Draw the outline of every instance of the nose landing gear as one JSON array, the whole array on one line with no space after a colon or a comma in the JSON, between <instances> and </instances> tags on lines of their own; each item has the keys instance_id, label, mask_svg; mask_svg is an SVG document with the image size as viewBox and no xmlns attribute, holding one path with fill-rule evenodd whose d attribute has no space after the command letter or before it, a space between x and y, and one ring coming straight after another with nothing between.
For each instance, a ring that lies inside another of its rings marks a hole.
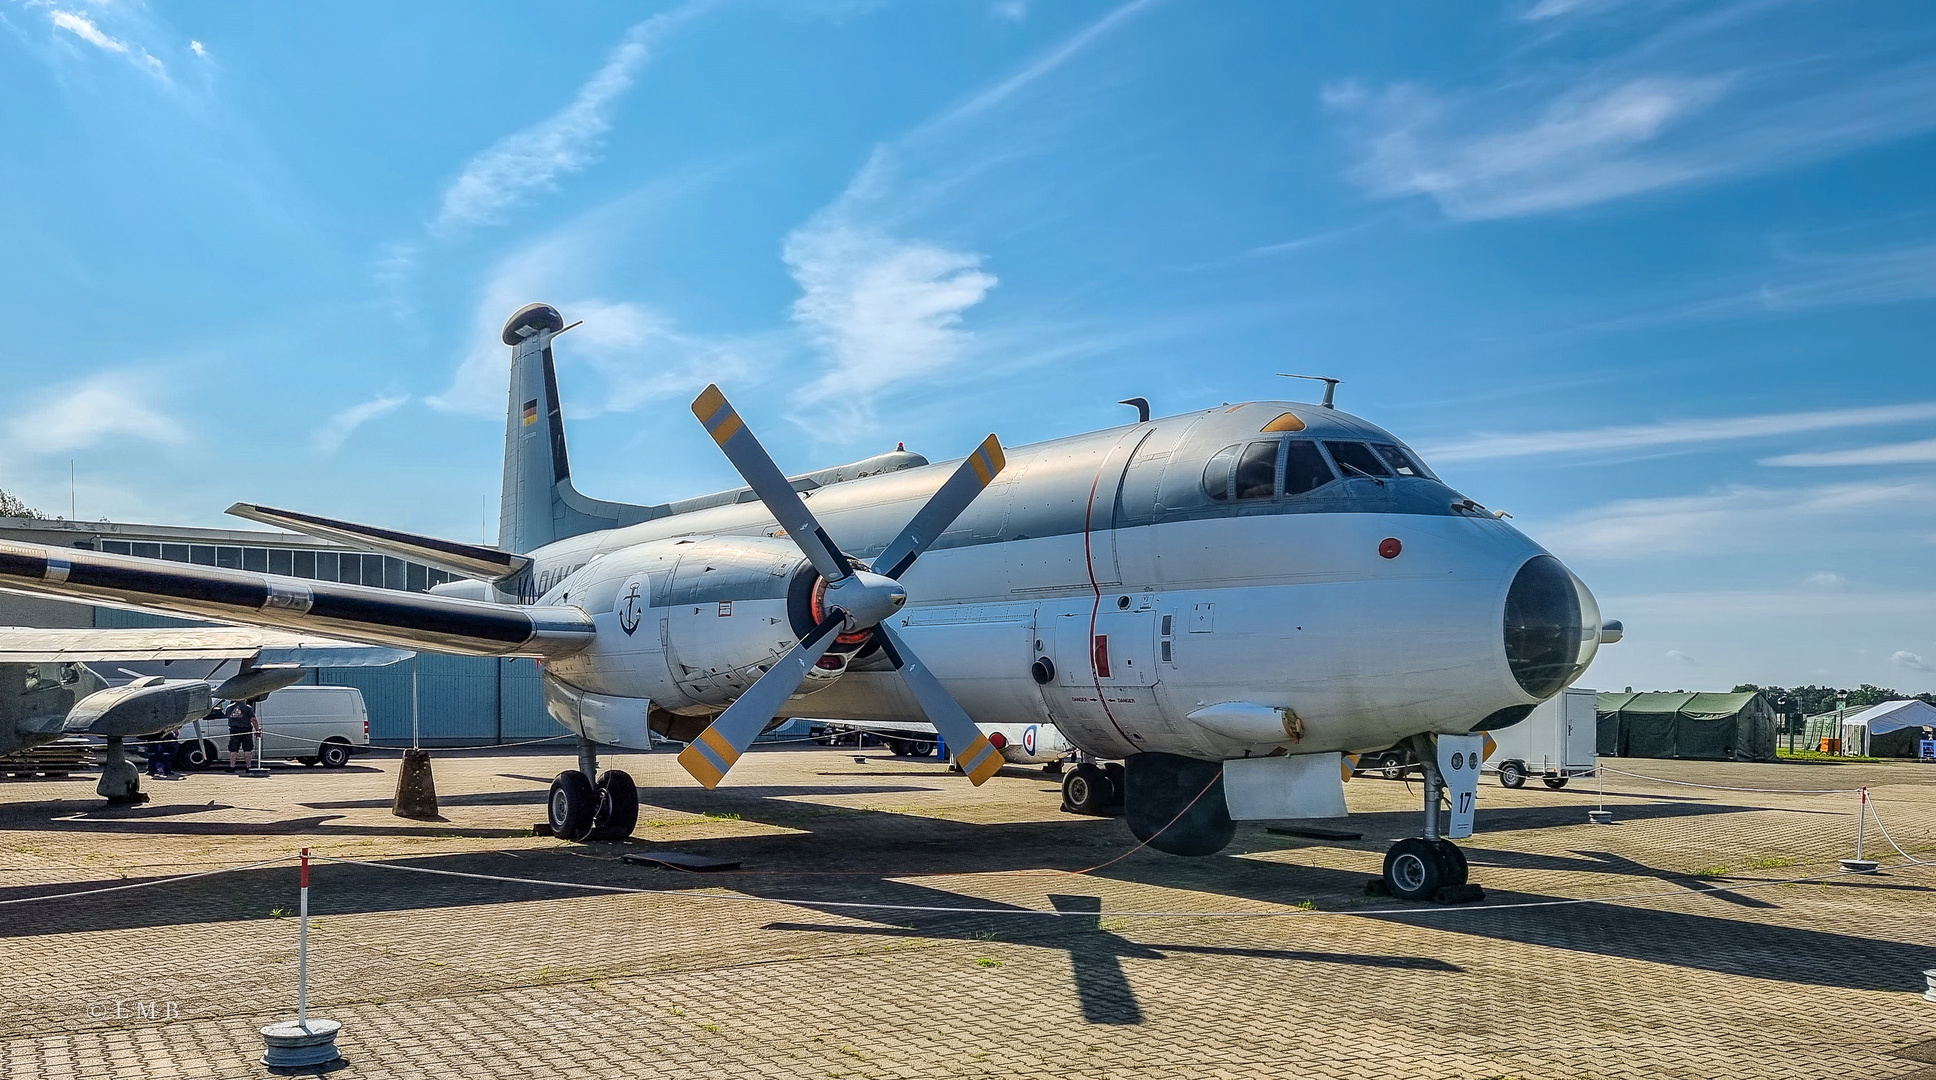
<instances>
[{"instance_id":1,"label":"nose landing gear","mask_svg":"<svg viewBox=\"0 0 1936 1080\"><path fill-rule=\"evenodd\" d=\"M1480 763L1483 755L1483 735L1443 736L1415 735L1412 748L1425 773L1424 837L1400 839L1388 851L1383 864L1382 891L1404 900L1432 900L1447 904L1483 900L1483 891L1468 882L1468 864L1462 849L1441 833L1441 802L1449 794L1451 806L1450 836L1460 838L1471 836Z\"/></svg>"}]
</instances>

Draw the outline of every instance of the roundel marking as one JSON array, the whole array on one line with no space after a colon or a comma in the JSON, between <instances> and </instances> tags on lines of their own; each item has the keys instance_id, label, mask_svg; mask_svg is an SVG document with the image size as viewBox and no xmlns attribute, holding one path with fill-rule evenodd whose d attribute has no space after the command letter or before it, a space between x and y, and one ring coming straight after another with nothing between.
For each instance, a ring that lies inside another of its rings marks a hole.
<instances>
[{"instance_id":1,"label":"roundel marking","mask_svg":"<svg viewBox=\"0 0 1936 1080\"><path fill-rule=\"evenodd\" d=\"M1025 727L1022 734L1022 743L1025 754L1033 756L1036 751L1038 725L1031 724Z\"/></svg>"}]
</instances>

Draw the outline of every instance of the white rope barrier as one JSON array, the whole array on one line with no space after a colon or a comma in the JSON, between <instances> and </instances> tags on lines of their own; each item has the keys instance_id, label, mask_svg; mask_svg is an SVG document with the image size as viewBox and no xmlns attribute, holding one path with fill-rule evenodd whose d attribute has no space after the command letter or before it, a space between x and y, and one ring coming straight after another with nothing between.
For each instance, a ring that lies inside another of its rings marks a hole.
<instances>
[{"instance_id":1,"label":"white rope barrier","mask_svg":"<svg viewBox=\"0 0 1936 1080\"><path fill-rule=\"evenodd\" d=\"M194 879L259 868L296 859L297 855L285 855L266 860L183 875L96 889L5 899L0 899L0 906L48 900L58 900L173 884Z\"/></svg>"},{"instance_id":2,"label":"white rope barrier","mask_svg":"<svg viewBox=\"0 0 1936 1080\"><path fill-rule=\"evenodd\" d=\"M1777 789L1723 786L1673 780L1625 771L1601 764L1598 771L1669 785L1733 792L1799 795L1844 794L1858 792L1861 788L1825 789Z\"/></svg>"},{"instance_id":3,"label":"white rope barrier","mask_svg":"<svg viewBox=\"0 0 1936 1080\"><path fill-rule=\"evenodd\" d=\"M966 915L1104 918L1111 917L1232 919L1329 915L1357 917L1491 912L1663 899L1736 892L1783 885L1820 883L1858 874L1843 870L1826 875L1702 888L1686 888L1603 897L1571 898L1516 903L1370 909L1342 909L1292 908L1261 911L1068 911L1013 907L1007 908L897 904L880 902L820 900L685 890L668 890L493 875L336 858L312 854L314 860L379 869L467 879L611 893L832 909Z\"/></svg>"}]
</instances>

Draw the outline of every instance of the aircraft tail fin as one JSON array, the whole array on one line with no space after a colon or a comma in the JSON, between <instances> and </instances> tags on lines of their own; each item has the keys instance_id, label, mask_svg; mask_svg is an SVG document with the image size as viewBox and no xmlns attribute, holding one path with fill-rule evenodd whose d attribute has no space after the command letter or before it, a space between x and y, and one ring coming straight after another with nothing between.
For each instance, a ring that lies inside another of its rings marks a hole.
<instances>
[{"instance_id":1,"label":"aircraft tail fin","mask_svg":"<svg viewBox=\"0 0 1936 1080\"><path fill-rule=\"evenodd\" d=\"M666 515L667 509L591 499L579 493L572 484L551 341L568 328L556 307L536 302L520 309L506 322L501 338L512 350L498 549L520 554L570 536L632 524Z\"/></svg>"}]
</instances>

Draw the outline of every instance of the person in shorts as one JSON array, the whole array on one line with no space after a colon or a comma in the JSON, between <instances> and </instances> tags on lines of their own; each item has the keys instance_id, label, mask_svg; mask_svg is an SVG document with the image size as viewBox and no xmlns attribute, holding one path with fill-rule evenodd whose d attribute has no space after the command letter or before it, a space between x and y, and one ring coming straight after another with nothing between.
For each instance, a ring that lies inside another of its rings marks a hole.
<instances>
[{"instance_id":1,"label":"person in shorts","mask_svg":"<svg viewBox=\"0 0 1936 1080\"><path fill-rule=\"evenodd\" d=\"M243 768L253 768L254 756L260 732L255 708L244 700L230 703L225 711L230 733L228 752L230 771L237 771L236 761L238 753L242 756Z\"/></svg>"}]
</instances>

